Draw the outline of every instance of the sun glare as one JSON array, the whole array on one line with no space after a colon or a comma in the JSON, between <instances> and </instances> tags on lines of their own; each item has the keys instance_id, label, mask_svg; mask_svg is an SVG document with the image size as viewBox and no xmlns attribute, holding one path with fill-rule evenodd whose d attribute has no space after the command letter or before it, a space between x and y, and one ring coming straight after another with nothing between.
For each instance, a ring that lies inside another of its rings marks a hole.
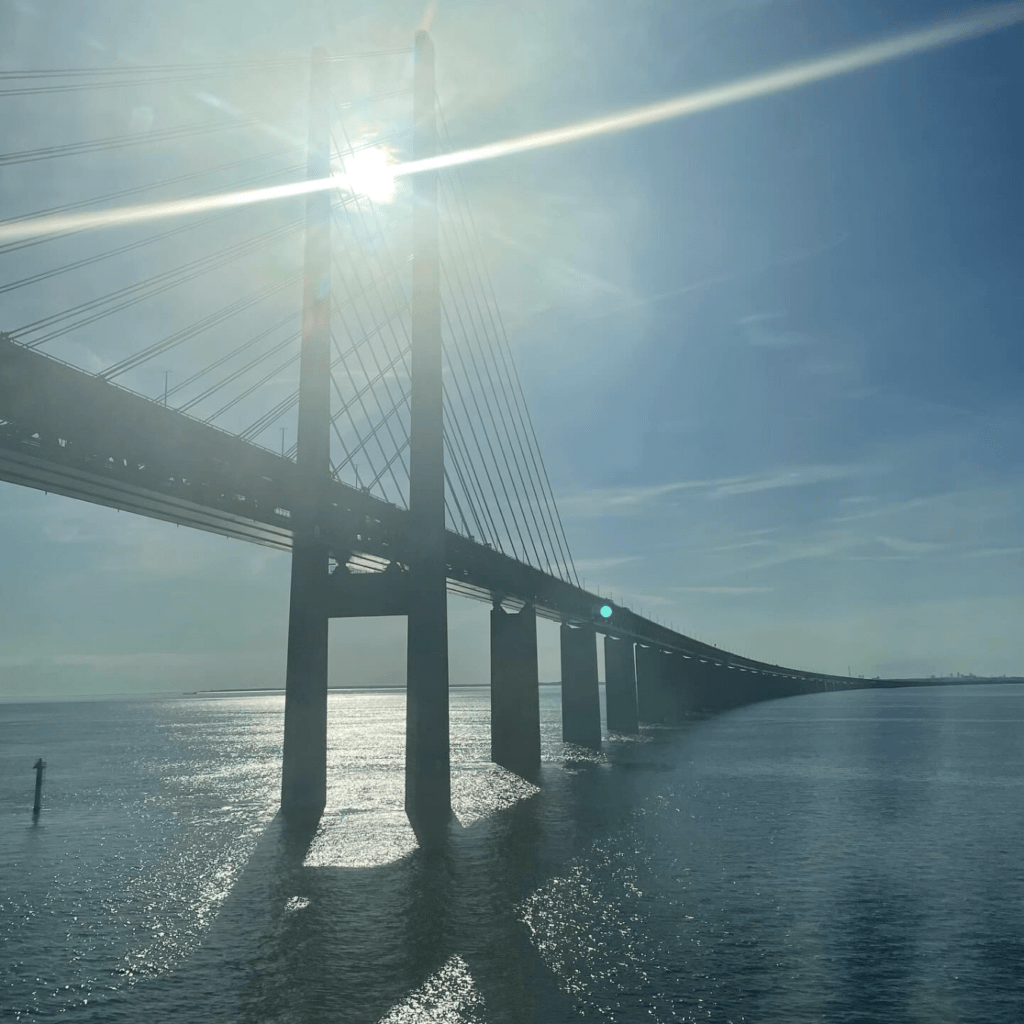
<instances>
[{"instance_id":1,"label":"sun glare","mask_svg":"<svg viewBox=\"0 0 1024 1024\"><path fill-rule=\"evenodd\" d=\"M983 35L1024 21L1024 0L1019 0L922 29L776 70L691 92L685 95L586 121L441 155L392 164L384 148L365 149L347 156L340 171L322 179L92 212L23 217L0 224L0 244L50 234L130 224L301 196L336 187L377 202L388 202L395 196L395 179L522 153L641 127L787 91Z\"/></svg>"},{"instance_id":2,"label":"sun glare","mask_svg":"<svg viewBox=\"0 0 1024 1024\"><path fill-rule=\"evenodd\" d=\"M394 198L395 190L395 179L387 154L383 149L375 148L358 151L347 156L344 163L344 172L340 177L342 186L355 194L364 196L374 202L387 202Z\"/></svg>"}]
</instances>

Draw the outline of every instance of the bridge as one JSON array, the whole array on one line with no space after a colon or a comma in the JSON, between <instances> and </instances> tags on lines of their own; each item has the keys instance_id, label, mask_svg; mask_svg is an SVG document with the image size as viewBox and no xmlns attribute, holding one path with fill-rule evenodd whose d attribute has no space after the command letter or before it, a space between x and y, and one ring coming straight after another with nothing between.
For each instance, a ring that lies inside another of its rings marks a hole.
<instances>
[{"instance_id":1,"label":"bridge","mask_svg":"<svg viewBox=\"0 0 1024 1024\"><path fill-rule=\"evenodd\" d=\"M5 322L0 344L0 480L292 552L281 807L292 816L319 816L326 801L328 626L331 617L407 616L406 810L414 824L446 819L450 805L446 591L489 603L492 760L529 778L541 765L536 617L560 623L563 739L599 748L602 735L596 643L604 643L607 729L632 734L641 726L776 697L878 684L760 662L702 643L586 590L576 574L457 171L423 170L403 193L374 195L393 186L379 162L382 151L424 161L444 151L446 129L436 101L432 41L419 33L407 82L408 53L331 56L317 50L308 64L308 138L250 156L167 176L165 154L152 158L153 180L24 215L24 237L0 246L5 269L30 267L22 278L0 280L0 294L30 297L4 305L4 320L25 309L26 323ZM245 233L258 214L226 203L167 221L168 200L151 202L155 233L143 209L122 235L85 231L76 210L107 212L128 198L181 189L272 188L296 180L295 149L306 149L305 181L331 185L306 189L304 216ZM223 103L215 120L4 154L0 166L26 166L134 147L164 154L168 143L256 126L279 141L261 112L247 117ZM306 75L293 61L253 66L84 70L25 79L18 96L54 90L145 90L160 82L252 75ZM130 282L59 309L60 282L105 260ZM201 237L211 252L166 266L146 254ZM301 240L301 266L267 271L266 251ZM65 239L76 258L64 265L30 263L53 239ZM177 357L180 361L155 394L145 374ZM182 307L212 310L178 327ZM232 287L260 285L237 298L216 275L226 273ZM82 249L83 240L112 238L111 248ZM358 77L359 60L380 70Z\"/></svg>"}]
</instances>

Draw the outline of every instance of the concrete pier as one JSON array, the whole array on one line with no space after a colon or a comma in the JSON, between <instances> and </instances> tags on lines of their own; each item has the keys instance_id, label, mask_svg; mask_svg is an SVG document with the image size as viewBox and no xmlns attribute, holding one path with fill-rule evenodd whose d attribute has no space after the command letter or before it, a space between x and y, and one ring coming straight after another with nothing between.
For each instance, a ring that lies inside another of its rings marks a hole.
<instances>
[{"instance_id":1,"label":"concrete pier","mask_svg":"<svg viewBox=\"0 0 1024 1024\"><path fill-rule=\"evenodd\" d=\"M328 622L323 595L327 574L327 546L297 536L293 547L288 632L281 807L290 816L317 816L323 811L326 800L328 634Z\"/></svg>"},{"instance_id":2,"label":"concrete pier","mask_svg":"<svg viewBox=\"0 0 1024 1024\"><path fill-rule=\"evenodd\" d=\"M692 682L692 702L694 710L705 712L715 710L717 705L718 696L715 685L715 681L710 663L695 656L688 662L688 669Z\"/></svg>"},{"instance_id":3,"label":"concrete pier","mask_svg":"<svg viewBox=\"0 0 1024 1024\"><path fill-rule=\"evenodd\" d=\"M698 658L677 653L671 653L668 660L668 670L675 716L678 719L701 710L701 687L699 670L700 662Z\"/></svg>"},{"instance_id":4,"label":"concrete pier","mask_svg":"<svg viewBox=\"0 0 1024 1024\"><path fill-rule=\"evenodd\" d=\"M328 575L328 550L321 526L327 513L327 492L330 476L330 402L329 397L330 289L330 195L322 190L307 196L297 444L297 484L292 503L293 531L287 658L281 806L286 815L318 817L326 804L328 625L326 590ZM330 126L329 65L326 52L317 48L312 55L307 178L318 181L330 174Z\"/></svg>"},{"instance_id":5,"label":"concrete pier","mask_svg":"<svg viewBox=\"0 0 1024 1024\"><path fill-rule=\"evenodd\" d=\"M638 718L641 723L658 724L670 721L674 718L671 691L667 677L666 653L657 648L636 645L636 665Z\"/></svg>"},{"instance_id":6,"label":"concrete pier","mask_svg":"<svg viewBox=\"0 0 1024 1024\"><path fill-rule=\"evenodd\" d=\"M606 635L604 639L606 690L606 704L607 726L610 732L638 733L636 678L633 642Z\"/></svg>"},{"instance_id":7,"label":"concrete pier","mask_svg":"<svg viewBox=\"0 0 1024 1024\"><path fill-rule=\"evenodd\" d=\"M575 627L563 622L560 633L562 726L563 740L598 749L601 744L600 700L598 684L596 639L594 631L587 626Z\"/></svg>"},{"instance_id":8,"label":"concrete pier","mask_svg":"<svg viewBox=\"0 0 1024 1024\"><path fill-rule=\"evenodd\" d=\"M540 769L540 728L536 614L532 606L527 605L517 614L507 613L499 606L493 608L490 616L491 718L491 759L496 763L527 778L534 778Z\"/></svg>"},{"instance_id":9,"label":"concrete pier","mask_svg":"<svg viewBox=\"0 0 1024 1024\"><path fill-rule=\"evenodd\" d=\"M652 648L639 644L635 645L635 666L638 713L638 722L648 724L657 721L655 714L657 691L659 686L657 675L656 651Z\"/></svg>"},{"instance_id":10,"label":"concrete pier","mask_svg":"<svg viewBox=\"0 0 1024 1024\"><path fill-rule=\"evenodd\" d=\"M682 659L677 655L671 652L662 650L659 654L660 678L661 721L667 724L678 722L683 704L681 699L682 681L679 673L679 669Z\"/></svg>"}]
</instances>

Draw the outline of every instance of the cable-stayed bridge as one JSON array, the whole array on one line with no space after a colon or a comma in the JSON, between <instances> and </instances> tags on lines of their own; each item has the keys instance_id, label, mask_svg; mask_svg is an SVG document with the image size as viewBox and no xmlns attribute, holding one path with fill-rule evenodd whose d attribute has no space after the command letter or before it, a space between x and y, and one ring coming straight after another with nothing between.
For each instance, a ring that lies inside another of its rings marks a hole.
<instances>
[{"instance_id":1,"label":"cable-stayed bridge","mask_svg":"<svg viewBox=\"0 0 1024 1024\"><path fill-rule=\"evenodd\" d=\"M326 792L327 624L331 617L405 615L408 619L407 809L414 822L445 817L450 807L446 590L491 603L492 757L528 777L540 762L536 616L561 622L563 738L572 743L601 745L596 636L604 636L608 729L627 732L694 711L865 683L757 662L704 644L587 592L579 583L483 255L481 241L457 170L430 170L395 182L388 164L432 157L452 147L434 87L432 43L421 33L413 51L195 65L0 72L0 102L25 104L23 121L71 141L43 146L35 136L0 156L6 191L19 206L2 221L26 230L0 247L0 479L292 552L282 803L288 811L320 813ZM205 212L169 217L166 204L185 195L234 195L304 180L329 184L286 202L208 204ZM86 231L74 217L128 207L154 211L112 231ZM55 93L63 111L52 123L39 116ZM32 226L62 217L65 228L34 234Z\"/></svg>"}]
</instances>

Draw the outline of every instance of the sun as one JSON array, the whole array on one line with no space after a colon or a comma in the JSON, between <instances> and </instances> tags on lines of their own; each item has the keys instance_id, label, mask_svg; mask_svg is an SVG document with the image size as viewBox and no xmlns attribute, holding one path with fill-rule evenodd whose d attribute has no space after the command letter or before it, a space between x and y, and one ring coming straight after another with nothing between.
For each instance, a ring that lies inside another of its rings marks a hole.
<instances>
[{"instance_id":1,"label":"sun","mask_svg":"<svg viewBox=\"0 0 1024 1024\"><path fill-rule=\"evenodd\" d=\"M395 190L395 182L386 150L379 148L371 148L348 154L344 159L344 172L338 176L340 186L356 195L365 196L373 202L388 202L394 198Z\"/></svg>"}]
</instances>

